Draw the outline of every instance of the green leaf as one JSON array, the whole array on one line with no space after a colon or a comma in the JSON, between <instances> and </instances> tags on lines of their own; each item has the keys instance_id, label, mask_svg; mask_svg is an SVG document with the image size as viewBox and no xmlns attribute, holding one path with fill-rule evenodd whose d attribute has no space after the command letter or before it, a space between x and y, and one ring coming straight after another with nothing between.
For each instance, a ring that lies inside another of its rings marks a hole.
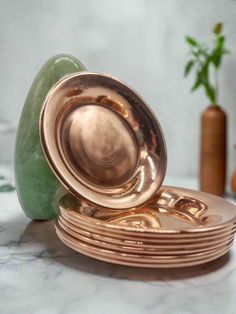
<instances>
[{"instance_id":1,"label":"green leaf","mask_svg":"<svg viewBox=\"0 0 236 314\"><path fill-rule=\"evenodd\" d=\"M222 60L223 52L223 47L225 39L225 37L223 36L219 36L216 41L216 46L213 51L212 54L211 58L212 62L217 69L220 65Z\"/></svg>"},{"instance_id":2,"label":"green leaf","mask_svg":"<svg viewBox=\"0 0 236 314\"><path fill-rule=\"evenodd\" d=\"M223 55L230 53L225 47L225 37L222 33L223 27L223 23L217 23L213 29L214 35L214 40L213 45L206 45L199 42L190 36L186 36L185 40L190 47L191 58L185 66L184 71L186 77L189 73L194 71L195 75L196 75L194 83L191 89L192 92L201 87L203 88L207 97L212 103L216 103L217 93L217 83L215 80L211 81L211 78L214 71L216 72L220 66L222 61Z\"/></svg>"},{"instance_id":3,"label":"green leaf","mask_svg":"<svg viewBox=\"0 0 236 314\"><path fill-rule=\"evenodd\" d=\"M186 36L185 38L186 42L192 46L197 46L197 41L193 38L190 36Z\"/></svg>"},{"instance_id":4,"label":"green leaf","mask_svg":"<svg viewBox=\"0 0 236 314\"><path fill-rule=\"evenodd\" d=\"M201 77L202 81L206 82L207 81L208 81L209 63L210 65L210 57L208 57L205 62L204 62L200 71L199 70L199 74Z\"/></svg>"},{"instance_id":5,"label":"green leaf","mask_svg":"<svg viewBox=\"0 0 236 314\"><path fill-rule=\"evenodd\" d=\"M0 192L10 192L15 190L15 187L10 184L3 184L5 185L1 185L0 188Z\"/></svg>"},{"instance_id":6,"label":"green leaf","mask_svg":"<svg viewBox=\"0 0 236 314\"><path fill-rule=\"evenodd\" d=\"M222 36L222 35L218 37L217 40L217 46L218 48L222 48L225 41L225 36Z\"/></svg>"},{"instance_id":7,"label":"green leaf","mask_svg":"<svg viewBox=\"0 0 236 314\"><path fill-rule=\"evenodd\" d=\"M200 76L198 75L196 80L191 89L191 92L193 92L197 89L202 85L202 81Z\"/></svg>"},{"instance_id":8,"label":"green leaf","mask_svg":"<svg viewBox=\"0 0 236 314\"><path fill-rule=\"evenodd\" d=\"M193 91L199 87L201 85L206 85L209 79L209 70L210 60L210 56L208 56L206 60L203 62L201 64L198 70L197 74L197 78L195 83L193 87L192 86L192 91Z\"/></svg>"},{"instance_id":9,"label":"green leaf","mask_svg":"<svg viewBox=\"0 0 236 314\"><path fill-rule=\"evenodd\" d=\"M5 176L1 175L0 176L0 180L4 180L5 178Z\"/></svg>"},{"instance_id":10,"label":"green leaf","mask_svg":"<svg viewBox=\"0 0 236 314\"><path fill-rule=\"evenodd\" d=\"M218 23L214 26L213 33L216 34L220 34L222 31L223 27L223 23Z\"/></svg>"},{"instance_id":11,"label":"green leaf","mask_svg":"<svg viewBox=\"0 0 236 314\"><path fill-rule=\"evenodd\" d=\"M190 60L190 62L189 60L185 67L184 74L185 77L189 74L192 68L195 63L195 61L194 60Z\"/></svg>"},{"instance_id":12,"label":"green leaf","mask_svg":"<svg viewBox=\"0 0 236 314\"><path fill-rule=\"evenodd\" d=\"M217 69L219 66L220 66L222 58L222 56L220 52L216 51L212 56L212 62Z\"/></svg>"},{"instance_id":13,"label":"green leaf","mask_svg":"<svg viewBox=\"0 0 236 314\"><path fill-rule=\"evenodd\" d=\"M206 84L204 84L205 90L205 92L207 96L212 103L215 103L215 91L213 87L209 85L211 84L208 83Z\"/></svg>"}]
</instances>

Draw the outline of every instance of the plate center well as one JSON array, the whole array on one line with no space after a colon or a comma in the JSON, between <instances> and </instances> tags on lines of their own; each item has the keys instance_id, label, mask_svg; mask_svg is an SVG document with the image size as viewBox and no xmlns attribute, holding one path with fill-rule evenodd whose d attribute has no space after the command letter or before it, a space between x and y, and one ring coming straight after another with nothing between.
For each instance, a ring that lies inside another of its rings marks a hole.
<instances>
[{"instance_id":1,"label":"plate center well","mask_svg":"<svg viewBox=\"0 0 236 314\"><path fill-rule=\"evenodd\" d=\"M137 167L138 161L138 146L133 132L128 124L122 117L111 109L97 104L90 103L85 105L73 106L65 115L60 127L61 131L61 145L67 164L77 175L81 177L90 184L109 188L113 188L124 184L130 180L133 176Z\"/></svg>"}]
</instances>

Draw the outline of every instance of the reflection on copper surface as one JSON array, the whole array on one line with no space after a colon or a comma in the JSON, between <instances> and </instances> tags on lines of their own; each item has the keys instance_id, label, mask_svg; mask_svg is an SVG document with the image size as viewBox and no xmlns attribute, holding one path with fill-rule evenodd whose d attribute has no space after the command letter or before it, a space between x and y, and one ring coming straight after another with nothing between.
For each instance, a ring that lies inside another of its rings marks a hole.
<instances>
[{"instance_id":1,"label":"reflection on copper surface","mask_svg":"<svg viewBox=\"0 0 236 314\"><path fill-rule=\"evenodd\" d=\"M146 229L149 228L161 228L161 216L165 215L199 226L204 225L204 223L208 218L206 215L207 209L207 205L200 201L192 197L186 196L180 196L172 191L171 190L163 189L158 195L149 205L141 208L130 210L125 210L117 212L116 210L101 208L100 209L86 202L82 202L81 213L87 216L91 216L108 222L121 225Z\"/></svg>"},{"instance_id":2,"label":"reflection on copper surface","mask_svg":"<svg viewBox=\"0 0 236 314\"><path fill-rule=\"evenodd\" d=\"M230 220L234 225L236 218L236 207L223 199L205 193L184 189L171 187L165 188L164 186L157 195L150 203L143 207L138 208L118 210L99 207L83 200L79 200L71 195L65 196L61 201L61 210L66 210L73 219L85 222L88 218L91 224L97 227L106 228L109 226L116 232L122 232L126 230L131 233L135 231L153 232L161 232L167 229L167 233L171 232L175 233L188 232L194 232L198 231L205 232L212 232L230 224Z\"/></svg>"},{"instance_id":3,"label":"reflection on copper surface","mask_svg":"<svg viewBox=\"0 0 236 314\"><path fill-rule=\"evenodd\" d=\"M207 219L207 205L203 202L195 198L188 196L180 196L172 191L167 189L162 189L158 194L156 200L156 204L158 207L159 212L167 215L171 215L183 220L188 221L196 225L204 225L204 223Z\"/></svg>"},{"instance_id":4,"label":"reflection on copper surface","mask_svg":"<svg viewBox=\"0 0 236 314\"><path fill-rule=\"evenodd\" d=\"M209 233L204 235L200 235L193 237L190 233L190 235L183 237L176 234L174 236L156 234L153 239L149 238L143 238L141 233L136 232L136 236L130 236L126 234L120 234L114 233L110 230L101 230L95 227L85 223L81 221L75 221L72 217L65 214L65 212L61 211L60 217L56 220L62 222L71 228L76 232L84 234L84 232L88 232L93 239L105 241L109 243L113 243L121 245L131 246L137 248L141 247L148 250L161 249L174 249L178 250L182 249L189 250L193 250L198 249L203 251L208 249L213 246L221 244L228 239L233 238L236 229L232 227L220 230L218 233Z\"/></svg>"},{"instance_id":5,"label":"reflection on copper surface","mask_svg":"<svg viewBox=\"0 0 236 314\"><path fill-rule=\"evenodd\" d=\"M106 219L106 222L114 223L114 224L127 226L134 227L142 229L153 228L159 228L161 227L161 223L159 218L158 218L156 214L156 210L146 207L144 207L139 209L123 212L124 213L114 215L112 218Z\"/></svg>"},{"instance_id":6,"label":"reflection on copper surface","mask_svg":"<svg viewBox=\"0 0 236 314\"><path fill-rule=\"evenodd\" d=\"M108 242L101 236L102 240L97 240L94 238L94 234L87 233L79 228L76 230L71 228L70 224L68 228L68 223L58 218L56 225L60 230L69 235L88 244L103 248L122 252L130 254L142 254L146 257L150 255L157 256L168 256L172 255L179 256L188 254L209 252L211 250L219 249L224 247L233 240L233 236L227 237L223 237L221 241L215 242L208 242L208 246L202 247L187 247L186 248L184 244L180 245L176 245L173 249L173 247L167 245L157 246L152 248L148 248L143 245L138 246L140 247L132 247L125 244L119 245Z\"/></svg>"},{"instance_id":7,"label":"reflection on copper surface","mask_svg":"<svg viewBox=\"0 0 236 314\"><path fill-rule=\"evenodd\" d=\"M206 216L199 219L197 215L195 217L192 213L191 215L185 207L185 212L180 208L176 207L173 208L163 205L159 207L159 206L150 205L150 207L144 207L137 209L131 210L127 210L120 212L115 211L111 211L108 209L95 209L94 211L89 208L81 210L81 213L88 216L100 219L107 222L125 226L135 227L146 230L146 229L151 228L158 229L163 227L161 222L165 215L166 216L192 224L196 226L203 226L208 217Z\"/></svg>"},{"instance_id":8,"label":"reflection on copper surface","mask_svg":"<svg viewBox=\"0 0 236 314\"><path fill-rule=\"evenodd\" d=\"M58 236L66 245L79 252L88 256L101 260L117 264L131 266L142 267L161 268L184 267L196 265L208 262L217 258L225 254L229 250L232 245L232 240L222 247L204 252L192 254L180 255L171 255L167 256L153 255L149 255L145 257L145 255L136 254L121 252L98 247L96 246L77 239L64 232L60 227L61 226L56 225L55 227Z\"/></svg>"},{"instance_id":9,"label":"reflection on copper surface","mask_svg":"<svg viewBox=\"0 0 236 314\"><path fill-rule=\"evenodd\" d=\"M118 187L126 183L131 178L137 167L138 159L138 150L136 141L132 133L127 131L123 123L119 120L117 115L101 106L89 105L84 106L79 106L65 116L60 128L60 135L62 148L66 158L65 162L69 168L72 167L73 174L80 180L86 181L85 184L92 184L100 187L104 189Z\"/></svg>"},{"instance_id":10,"label":"reflection on copper surface","mask_svg":"<svg viewBox=\"0 0 236 314\"><path fill-rule=\"evenodd\" d=\"M126 119L130 116L129 115L128 111L124 109L124 104L121 103L121 102L114 100L110 97L105 95L101 95L96 98L96 102L103 105L108 106L109 106L113 109L118 112Z\"/></svg>"},{"instance_id":11,"label":"reflection on copper surface","mask_svg":"<svg viewBox=\"0 0 236 314\"><path fill-rule=\"evenodd\" d=\"M55 225L57 235L65 244L74 250L97 259L117 264L133 266L166 268L191 266L208 262L217 258L228 252L233 243L236 226L236 207L225 200L218 197L201 192L172 187L164 187L148 205L139 208L119 210L98 207L68 194L61 199L60 206L60 213Z\"/></svg>"},{"instance_id":12,"label":"reflection on copper surface","mask_svg":"<svg viewBox=\"0 0 236 314\"><path fill-rule=\"evenodd\" d=\"M174 254L186 253L203 252L208 250L212 248L216 248L223 245L228 241L233 238L234 233L232 230L228 231L227 230L216 235L204 237L204 242L201 241L201 237L194 243L188 239L182 238L181 241L175 237L173 237L170 239L164 239L166 241L161 241L162 239L156 237L156 243L150 243L146 241L137 239L135 240L130 240L127 238L115 237L111 232L108 236L103 233L97 233L96 229L89 226L86 226L80 223L75 224L61 215L57 219L56 223L60 225L66 232L78 238L81 235L85 236L88 238L90 238L99 245L106 243L107 244L116 245L116 250L118 247L132 251L141 252L144 254L149 254L150 252L154 252L158 253L162 251L168 253Z\"/></svg>"},{"instance_id":13,"label":"reflection on copper surface","mask_svg":"<svg viewBox=\"0 0 236 314\"><path fill-rule=\"evenodd\" d=\"M131 88L125 83L106 74L85 72L72 74L64 78L53 87L47 96L40 117L40 134L43 149L52 169L62 183L71 193L96 205L120 210L143 206L156 194L163 180L166 169L166 152L165 143L161 128L157 120L143 99Z\"/></svg>"}]
</instances>

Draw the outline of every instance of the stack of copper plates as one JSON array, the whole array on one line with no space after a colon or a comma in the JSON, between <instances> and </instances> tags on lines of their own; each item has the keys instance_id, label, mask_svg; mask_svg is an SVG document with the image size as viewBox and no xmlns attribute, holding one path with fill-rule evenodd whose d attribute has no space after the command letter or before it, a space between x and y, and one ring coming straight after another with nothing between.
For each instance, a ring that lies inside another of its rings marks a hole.
<instances>
[{"instance_id":1,"label":"stack of copper plates","mask_svg":"<svg viewBox=\"0 0 236 314\"><path fill-rule=\"evenodd\" d=\"M161 190L154 203L138 209L120 211L96 207L79 201L75 196L67 195L61 200L60 213L56 223L56 230L59 237L66 245L79 252L97 259L117 264L142 267L156 267L160 268L183 267L201 264L215 259L227 253L232 245L236 226L236 213L235 206L220 198L204 193L179 188L167 187Z\"/></svg>"},{"instance_id":2,"label":"stack of copper plates","mask_svg":"<svg viewBox=\"0 0 236 314\"><path fill-rule=\"evenodd\" d=\"M167 157L164 136L157 118L139 94L123 82L107 74L83 72L69 75L53 86L46 98L40 115L40 132L42 147L49 164L56 176L70 193L61 200L59 216L56 223L57 234L65 244L77 251L98 259L118 264L147 267L181 267L205 263L226 253L232 244L235 225L236 211L234 206L222 199L195 191L161 186L166 173Z\"/></svg>"}]
</instances>

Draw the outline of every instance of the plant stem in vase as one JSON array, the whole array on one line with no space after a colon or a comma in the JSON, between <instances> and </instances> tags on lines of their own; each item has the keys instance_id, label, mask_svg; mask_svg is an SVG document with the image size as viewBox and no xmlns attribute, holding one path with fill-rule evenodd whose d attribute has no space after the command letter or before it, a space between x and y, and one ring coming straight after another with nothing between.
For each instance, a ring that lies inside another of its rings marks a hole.
<instances>
[{"instance_id":1,"label":"plant stem in vase","mask_svg":"<svg viewBox=\"0 0 236 314\"><path fill-rule=\"evenodd\" d=\"M213 30L213 43L211 46L201 43L189 36L186 37L186 41L190 48L191 59L187 63L185 67L185 77L192 71L195 70L196 78L191 90L194 91L200 87L204 89L206 95L211 104L201 115L201 136L200 159L200 189L205 192L211 193L217 195L223 195L225 190L226 164L226 152L227 130L227 118L226 114L218 104L219 98L218 72L221 64L223 55L230 53L224 46L225 44L225 36L222 35L222 23L217 23Z\"/></svg>"}]
</instances>

